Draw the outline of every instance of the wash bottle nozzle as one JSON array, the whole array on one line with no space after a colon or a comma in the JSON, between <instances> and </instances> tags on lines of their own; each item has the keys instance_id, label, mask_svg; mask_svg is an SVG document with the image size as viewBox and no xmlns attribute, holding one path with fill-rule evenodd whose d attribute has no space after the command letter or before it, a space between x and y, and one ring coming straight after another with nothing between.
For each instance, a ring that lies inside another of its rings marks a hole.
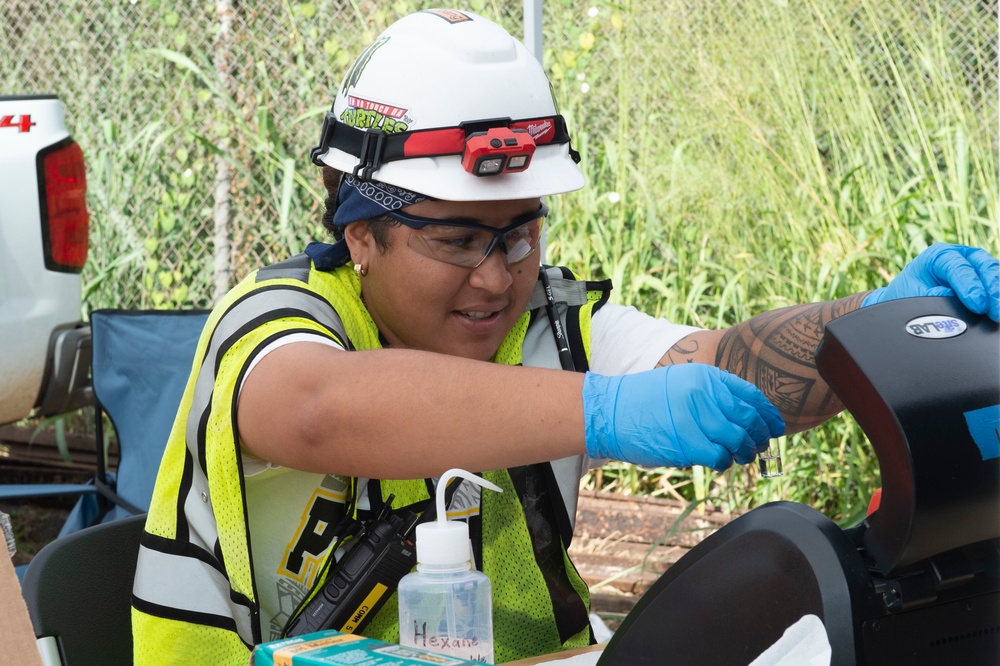
<instances>
[{"instance_id":1,"label":"wash bottle nozzle","mask_svg":"<svg viewBox=\"0 0 1000 666\"><path fill-rule=\"evenodd\" d=\"M470 564L470 546L468 526L466 522L446 520L445 491L452 477L460 477L481 486L497 492L504 492L498 486L464 470L455 468L447 471L439 479L436 491L436 521L418 524L416 528L416 551L418 569L423 565L431 565L437 568L446 566L465 567Z\"/></svg>"}]
</instances>

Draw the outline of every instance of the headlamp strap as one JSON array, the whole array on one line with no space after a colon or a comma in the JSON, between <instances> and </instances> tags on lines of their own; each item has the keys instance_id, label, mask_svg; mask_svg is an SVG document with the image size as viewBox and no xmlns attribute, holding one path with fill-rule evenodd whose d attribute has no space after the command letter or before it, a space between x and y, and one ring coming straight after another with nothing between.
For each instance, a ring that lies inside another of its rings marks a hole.
<instances>
[{"instance_id":1,"label":"headlamp strap","mask_svg":"<svg viewBox=\"0 0 1000 666\"><path fill-rule=\"evenodd\" d=\"M386 139L387 135L382 132L363 132L364 136L362 142L359 162L353 170L354 177L364 181L369 180L370 176L381 167L385 150Z\"/></svg>"},{"instance_id":2,"label":"headlamp strap","mask_svg":"<svg viewBox=\"0 0 1000 666\"><path fill-rule=\"evenodd\" d=\"M310 156L313 163L319 166L326 165L320 158L331 147L360 158L352 173L357 179L368 180L383 163L417 157L433 157L463 154L470 135L495 127L506 127L514 131L526 131L536 145L571 143L564 118L559 115L513 121L507 118L468 122L456 127L423 129L391 134L387 134L377 129L361 130L340 122L332 112L328 112L325 117L319 145L312 149ZM579 162L580 154L569 146L570 155L575 162Z\"/></svg>"}]
</instances>

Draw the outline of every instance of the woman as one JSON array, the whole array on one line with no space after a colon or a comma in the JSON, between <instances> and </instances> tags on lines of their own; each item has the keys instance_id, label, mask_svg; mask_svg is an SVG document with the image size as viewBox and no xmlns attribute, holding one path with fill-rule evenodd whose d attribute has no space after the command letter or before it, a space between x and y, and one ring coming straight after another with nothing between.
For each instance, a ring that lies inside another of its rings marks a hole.
<instances>
[{"instance_id":1,"label":"woman","mask_svg":"<svg viewBox=\"0 0 1000 666\"><path fill-rule=\"evenodd\" d=\"M496 661L501 662L589 643L588 592L568 556L580 474L608 457L644 465L705 466L718 470L752 461L772 437L817 425L842 409L811 361L825 321L878 300L954 290L970 308L996 317L997 261L979 249L935 245L887 287L839 300L767 312L728 330L711 331L676 325L609 302L610 283L578 281L565 269L540 267L538 247L547 211L543 198L584 186L564 121L556 112L543 71L526 49L496 24L465 11L431 10L404 17L366 48L346 74L313 155L329 191L325 221L336 241L251 274L216 307L201 340L195 364L162 464L142 543L135 586L133 619L136 662L245 663L254 644L281 637L310 590L321 583L346 517L365 521L387 506L422 510L439 474L454 466L477 472L506 491L499 495L462 487L451 497L448 514L469 521L476 564L493 582ZM361 632L390 642L399 638L394 596Z\"/></svg>"}]
</instances>

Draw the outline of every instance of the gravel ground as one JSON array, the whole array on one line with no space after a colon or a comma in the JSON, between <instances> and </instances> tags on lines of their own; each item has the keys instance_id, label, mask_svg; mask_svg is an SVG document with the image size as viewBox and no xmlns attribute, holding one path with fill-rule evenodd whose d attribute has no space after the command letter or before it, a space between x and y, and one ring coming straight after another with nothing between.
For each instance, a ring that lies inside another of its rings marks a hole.
<instances>
[{"instance_id":1,"label":"gravel ground","mask_svg":"<svg viewBox=\"0 0 1000 666\"><path fill-rule=\"evenodd\" d=\"M15 566L28 563L41 548L55 538L72 508L75 499L55 499L36 499L29 503L0 503L0 511L9 515L14 534L17 551L12 560Z\"/></svg>"}]
</instances>

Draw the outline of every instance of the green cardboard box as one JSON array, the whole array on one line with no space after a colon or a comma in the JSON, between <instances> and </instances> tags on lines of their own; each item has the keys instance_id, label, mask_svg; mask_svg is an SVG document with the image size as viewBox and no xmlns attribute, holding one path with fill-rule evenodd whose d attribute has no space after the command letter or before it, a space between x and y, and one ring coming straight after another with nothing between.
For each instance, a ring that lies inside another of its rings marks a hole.
<instances>
[{"instance_id":1,"label":"green cardboard box","mask_svg":"<svg viewBox=\"0 0 1000 666\"><path fill-rule=\"evenodd\" d=\"M327 630L286 639L264 643L256 646L251 656L250 666L438 666L461 666L479 663L452 656L380 641L353 634L342 633L334 630Z\"/></svg>"}]
</instances>

